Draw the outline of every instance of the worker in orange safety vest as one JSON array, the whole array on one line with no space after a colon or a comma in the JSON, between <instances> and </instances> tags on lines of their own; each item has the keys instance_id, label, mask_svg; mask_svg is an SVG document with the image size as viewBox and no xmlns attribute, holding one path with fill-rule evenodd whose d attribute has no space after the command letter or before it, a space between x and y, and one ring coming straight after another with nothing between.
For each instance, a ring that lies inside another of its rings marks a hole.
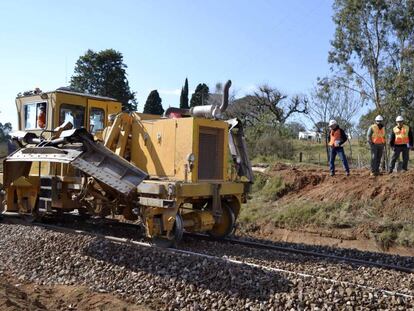
<instances>
[{"instance_id":1,"label":"worker in orange safety vest","mask_svg":"<svg viewBox=\"0 0 414 311\"><path fill-rule=\"evenodd\" d=\"M392 173L396 162L400 154L402 154L403 163L402 164L402 168L404 171L408 171L409 149L413 149L413 135L410 127L404 124L404 119L401 115L396 118L397 127L396 125L393 129L392 134L391 132L390 145L393 150L393 153L391 159L389 169L389 173Z\"/></svg>"},{"instance_id":2,"label":"worker in orange safety vest","mask_svg":"<svg viewBox=\"0 0 414 311\"><path fill-rule=\"evenodd\" d=\"M346 173L346 177L350 175L350 171L347 159L344 150L343 145L347 140L347 136L344 131L344 130L340 128L336 120L329 120L330 135L329 133L330 139L329 143L330 149L330 157L329 161L330 171L330 175L333 176L335 175L335 160L337 154L342 161Z\"/></svg>"},{"instance_id":3,"label":"worker in orange safety vest","mask_svg":"<svg viewBox=\"0 0 414 311\"><path fill-rule=\"evenodd\" d=\"M386 140L385 128L383 124L383 117L379 114L375 119L375 124L370 126L367 132L367 141L370 146L371 152L371 176L376 176L380 174L379 169L381 160L385 146Z\"/></svg>"}]
</instances>

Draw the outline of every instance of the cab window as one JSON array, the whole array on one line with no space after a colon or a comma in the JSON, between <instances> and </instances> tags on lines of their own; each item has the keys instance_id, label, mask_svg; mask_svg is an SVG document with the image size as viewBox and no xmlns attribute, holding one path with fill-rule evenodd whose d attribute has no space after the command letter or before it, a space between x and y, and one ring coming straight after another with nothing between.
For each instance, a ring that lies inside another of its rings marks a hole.
<instances>
[{"instance_id":1,"label":"cab window","mask_svg":"<svg viewBox=\"0 0 414 311\"><path fill-rule=\"evenodd\" d=\"M68 121L72 123L74 128L79 128L84 127L85 115L85 108L81 106L69 104L62 104L60 108L59 123L61 125L64 123Z\"/></svg>"},{"instance_id":2,"label":"cab window","mask_svg":"<svg viewBox=\"0 0 414 311\"><path fill-rule=\"evenodd\" d=\"M25 104L24 107L24 125L25 129L42 129L46 128L46 102L41 102L39 103L33 103Z\"/></svg>"},{"instance_id":3,"label":"cab window","mask_svg":"<svg viewBox=\"0 0 414 311\"><path fill-rule=\"evenodd\" d=\"M90 131L93 135L94 134L99 131L104 129L105 125L104 123L105 117L105 113L103 109L99 108L91 108L90 111L90 119L89 117L90 125Z\"/></svg>"}]
</instances>

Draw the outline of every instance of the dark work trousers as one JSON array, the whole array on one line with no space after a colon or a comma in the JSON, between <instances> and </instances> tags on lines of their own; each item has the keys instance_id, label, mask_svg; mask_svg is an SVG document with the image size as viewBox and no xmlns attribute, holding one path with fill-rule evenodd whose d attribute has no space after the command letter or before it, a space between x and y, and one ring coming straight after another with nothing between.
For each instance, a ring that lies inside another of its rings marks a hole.
<instances>
[{"instance_id":1,"label":"dark work trousers","mask_svg":"<svg viewBox=\"0 0 414 311\"><path fill-rule=\"evenodd\" d=\"M408 170L409 152L409 148L406 146L408 145L395 145L393 149L393 153L391 159L389 170L391 172L392 172L395 166L395 164L400 155L401 152L402 154L403 163L402 165L402 169L406 171Z\"/></svg>"},{"instance_id":2,"label":"dark work trousers","mask_svg":"<svg viewBox=\"0 0 414 311\"><path fill-rule=\"evenodd\" d=\"M337 153L341 160L342 160L343 166L346 172L349 173L349 168L346 156L343 147L330 147L330 169L331 173L335 174L335 160Z\"/></svg>"},{"instance_id":3,"label":"dark work trousers","mask_svg":"<svg viewBox=\"0 0 414 311\"><path fill-rule=\"evenodd\" d=\"M379 169L384 148L384 144L371 144L371 172L374 173L379 173Z\"/></svg>"}]
</instances>

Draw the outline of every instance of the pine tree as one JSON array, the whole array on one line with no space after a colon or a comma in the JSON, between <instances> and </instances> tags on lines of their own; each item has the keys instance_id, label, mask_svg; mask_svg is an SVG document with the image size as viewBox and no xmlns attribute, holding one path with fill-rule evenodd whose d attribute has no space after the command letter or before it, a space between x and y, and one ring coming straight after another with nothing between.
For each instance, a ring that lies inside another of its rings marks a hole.
<instances>
[{"instance_id":1,"label":"pine tree","mask_svg":"<svg viewBox=\"0 0 414 311\"><path fill-rule=\"evenodd\" d=\"M180 98L180 108L187 109L189 108L188 101L189 103L188 92L189 94L188 85L188 80L186 77L184 87L182 88Z\"/></svg>"},{"instance_id":2,"label":"pine tree","mask_svg":"<svg viewBox=\"0 0 414 311\"><path fill-rule=\"evenodd\" d=\"M161 99L157 90L152 90L154 91L151 91L145 103L143 112L145 113L152 114L161 115L165 112L162 106L162 99Z\"/></svg>"},{"instance_id":3,"label":"pine tree","mask_svg":"<svg viewBox=\"0 0 414 311\"><path fill-rule=\"evenodd\" d=\"M112 97L118 100L122 103L123 110L130 111L136 110L137 104L135 97L135 93L131 91L128 83L126 71L127 66L123 61L123 57L121 53L112 49L108 49L97 52L89 50L77 60L74 71L74 75L71 77L70 86L74 90L91 94L103 96Z\"/></svg>"},{"instance_id":4,"label":"pine tree","mask_svg":"<svg viewBox=\"0 0 414 311\"><path fill-rule=\"evenodd\" d=\"M192 95L190 103L190 107L193 107L201 105L207 104L209 96L209 87L204 83L203 83L198 84L195 91Z\"/></svg>"}]
</instances>

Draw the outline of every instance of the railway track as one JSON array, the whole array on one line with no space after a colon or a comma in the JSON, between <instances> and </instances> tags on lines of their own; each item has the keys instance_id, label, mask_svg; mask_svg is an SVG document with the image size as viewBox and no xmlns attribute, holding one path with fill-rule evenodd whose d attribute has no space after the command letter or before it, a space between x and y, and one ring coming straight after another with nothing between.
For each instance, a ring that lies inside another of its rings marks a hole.
<instances>
[{"instance_id":1,"label":"railway track","mask_svg":"<svg viewBox=\"0 0 414 311\"><path fill-rule=\"evenodd\" d=\"M375 261L364 260L356 258L335 255L327 253L305 250L291 247L287 247L260 242L237 238L216 239L206 234L194 233L187 232L183 235L187 238L191 238L221 243L227 243L233 245L240 245L252 248L276 251L326 259L338 262L367 266L396 271L407 273L414 273L414 268ZM105 220L106 224L122 228L129 227L127 228L138 229L137 225L126 223L122 223L117 221ZM68 227L47 224L40 222L39 221L31 224L51 228L57 229L60 228L70 230ZM149 245L154 246L153 244L144 242L134 238L122 238L113 236L114 239L121 239L124 241L130 241L136 243L143 243L143 245ZM81 217L74 215L69 215L79 223L85 222ZM107 235L93 233L92 231L72 229L84 233L88 232L92 234L96 234L102 237L107 237Z\"/></svg>"},{"instance_id":2,"label":"railway track","mask_svg":"<svg viewBox=\"0 0 414 311\"><path fill-rule=\"evenodd\" d=\"M204 304L209 309L214 309L215 298L217 294L228 299L235 299L225 291L214 292L223 286L231 288L233 292L243 292L242 297L253 291L262 296L259 300L247 301L242 298L232 301L231 305L238 310L251 303L257 306L264 304L271 307L273 299L286 306L295 305L304 306L301 301L301 292L307 293L305 299L321 307L326 299L332 303L349 303L354 301L355 305L374 306L381 308L398 305L409 306L414 302L414 293L411 286L407 286L407 279L412 281L411 274L397 269L393 266L387 265L383 268L373 267L362 271L343 264L343 258L328 257L322 258L314 254L295 251L286 257L291 266L281 264L271 256L289 252L283 248L271 248L261 243L231 239L219 242L213 241L208 237L188 235L178 249L161 249L141 240L111 234L121 231L117 224L111 223L113 230L99 230L106 226L78 224L76 228L49 223L26 223L27 229L20 225L25 223L18 218L13 222L5 221L6 227L1 226L3 232L24 231L33 232L42 237L43 242L39 242L40 249L49 244L47 236L52 236L51 246L59 240L76 241L90 241L86 264L90 265L96 257L99 261L95 266L101 272L102 259L108 248L113 250L104 259L117 264L115 269L119 269L119 260L127 262L129 266L135 262L142 267L150 265L149 270L131 270L129 271L164 271L171 268L172 277L176 274L181 281L177 284L182 284L183 280L194 280L195 288L191 282L181 289L182 293L187 292L189 287L200 295L200 299L206 299L211 302ZM366 272L374 278L387 278L385 269L394 276L391 286L386 286L382 283L369 282L361 285L357 279L348 275L338 278L317 269L306 269L308 259L318 266L329 265L328 270L336 270L338 274L342 274L344 267L354 276ZM62 266L72 265L70 259L73 255L70 247L66 245L67 263ZM42 265L35 270L49 278L55 276L54 272L44 272ZM112 281L106 277L91 284L104 284ZM268 260L262 261L251 254L263 254ZM2 238L8 241L19 240L19 235ZM159 301L161 295L154 294L150 301ZM268 294L273 290L284 288L280 294ZM79 271L78 278L91 278ZM149 284L153 284L154 275L147 279ZM56 249L56 256L62 260L61 253ZM176 286L170 283L172 296ZM191 301L181 300L183 305L191 304ZM160 292L164 291L166 284L159 286ZM140 282L135 284L142 289L144 285ZM137 275L132 272L130 276L133 280ZM230 280L234 277L238 279L235 284ZM301 265L294 261L300 257ZM84 236L75 239L70 235ZM128 226L132 231L137 231L133 226ZM126 270L121 270L121 280ZM19 225L7 227L7 223ZM8 247L16 255L16 249ZM127 252L131 257L121 256ZM399 279L405 279L400 286ZM26 269L24 264L18 269ZM152 260L145 259L149 254ZM33 270L25 273L32 275ZM214 289L213 295L208 288ZM194 245L202 246L199 250ZM355 265L362 265L359 260ZM191 270L191 277L186 276ZM141 302L139 294L136 299ZM179 271L174 269L180 265ZM204 272L199 272L202 266ZM160 281L159 277L155 276L156 280ZM220 278L224 273L225 279ZM228 280L229 274L233 276ZM160 268L160 260L163 262ZM212 282L216 285L208 285ZM202 274L201 278L196 276ZM154 258L157 263L153 263Z\"/></svg>"},{"instance_id":3,"label":"railway track","mask_svg":"<svg viewBox=\"0 0 414 311\"><path fill-rule=\"evenodd\" d=\"M378 261L362 260L362 259L344 256L335 255L324 252L319 252L284 246L276 245L269 243L260 242L253 240L247 240L242 238L232 237L234 238L217 239L205 234L185 232L184 236L187 237L202 240L223 243L227 243L235 245L240 245L252 248L276 251L320 258L327 259L334 261L373 267L390 270L393 270L408 273L414 273L414 267L409 267L400 265L390 264ZM109 225L121 228L128 227L136 230L138 226L134 224L117 222L119 221L106 220ZM70 215L75 219L82 221L80 216Z\"/></svg>"},{"instance_id":4,"label":"railway track","mask_svg":"<svg viewBox=\"0 0 414 311\"><path fill-rule=\"evenodd\" d=\"M339 256L335 255L312 251L304 250L288 247L277 246L264 243L257 242L234 238L227 238L222 240L222 242L226 242L235 245L241 245L254 248L271 250L284 252L328 259L334 260L335 261L374 267L398 271L408 273L414 273L414 269L407 267L371 261L348 257ZM185 235L192 237L205 240L212 241L217 241L207 235L199 234L194 234L188 233Z\"/></svg>"},{"instance_id":5,"label":"railway track","mask_svg":"<svg viewBox=\"0 0 414 311\"><path fill-rule=\"evenodd\" d=\"M373 267L407 273L413 273L414 269L402 266L388 264L363 260L354 258L345 257L311 251L273 245L240 239L234 238L228 238L221 240L214 239L207 235L199 234L186 233L184 237L221 243L226 243L232 245L240 245L246 247L271 251L281 252L326 259L341 263L346 263ZM296 275L307 278L314 278L327 282L336 283L348 286L353 286L370 290L376 290L386 294L391 295L414 299L414 295L399 292L375 287L357 284L350 282L342 281L331 278L323 277L313 274L272 267L268 266L230 258L223 256L210 255L205 253L176 248L169 248L164 251L206 258L220 260L239 265L244 265L269 271ZM142 247L155 247L152 243L134 239L115 236L99 233L89 230L70 228L53 224L48 224L37 222L29 224L36 226L55 231L67 233L87 235L117 243L141 246ZM108 223L113 226L118 226L133 228L137 225L125 224L112 221Z\"/></svg>"},{"instance_id":6,"label":"railway track","mask_svg":"<svg viewBox=\"0 0 414 311\"><path fill-rule=\"evenodd\" d=\"M357 284L351 282L341 281L316 275L283 269L276 268L247 262L224 257L214 256L202 253L175 248L159 248L165 251L175 253L223 261L239 265L243 265L268 271L291 274L306 278L314 278L322 281L365 289L374 291L378 291L387 295L414 299L414 295L393 291ZM403 267L388 265L384 265L377 263L329 255L280 247L266 245L261 243L245 241L234 239L225 239L223 241L228 243L264 249L262 248L286 252L290 252L303 255L322 257L342 261L348 261L354 263L370 265L377 267L411 273L411 269ZM60 226L40 223L31 223L33 225L52 230L65 233L87 235L113 242L130 245L135 245L143 247L155 247L151 243L101 234L89 231L69 228ZM199 234L186 234L189 236L200 238L207 240L214 240L207 236Z\"/></svg>"}]
</instances>

